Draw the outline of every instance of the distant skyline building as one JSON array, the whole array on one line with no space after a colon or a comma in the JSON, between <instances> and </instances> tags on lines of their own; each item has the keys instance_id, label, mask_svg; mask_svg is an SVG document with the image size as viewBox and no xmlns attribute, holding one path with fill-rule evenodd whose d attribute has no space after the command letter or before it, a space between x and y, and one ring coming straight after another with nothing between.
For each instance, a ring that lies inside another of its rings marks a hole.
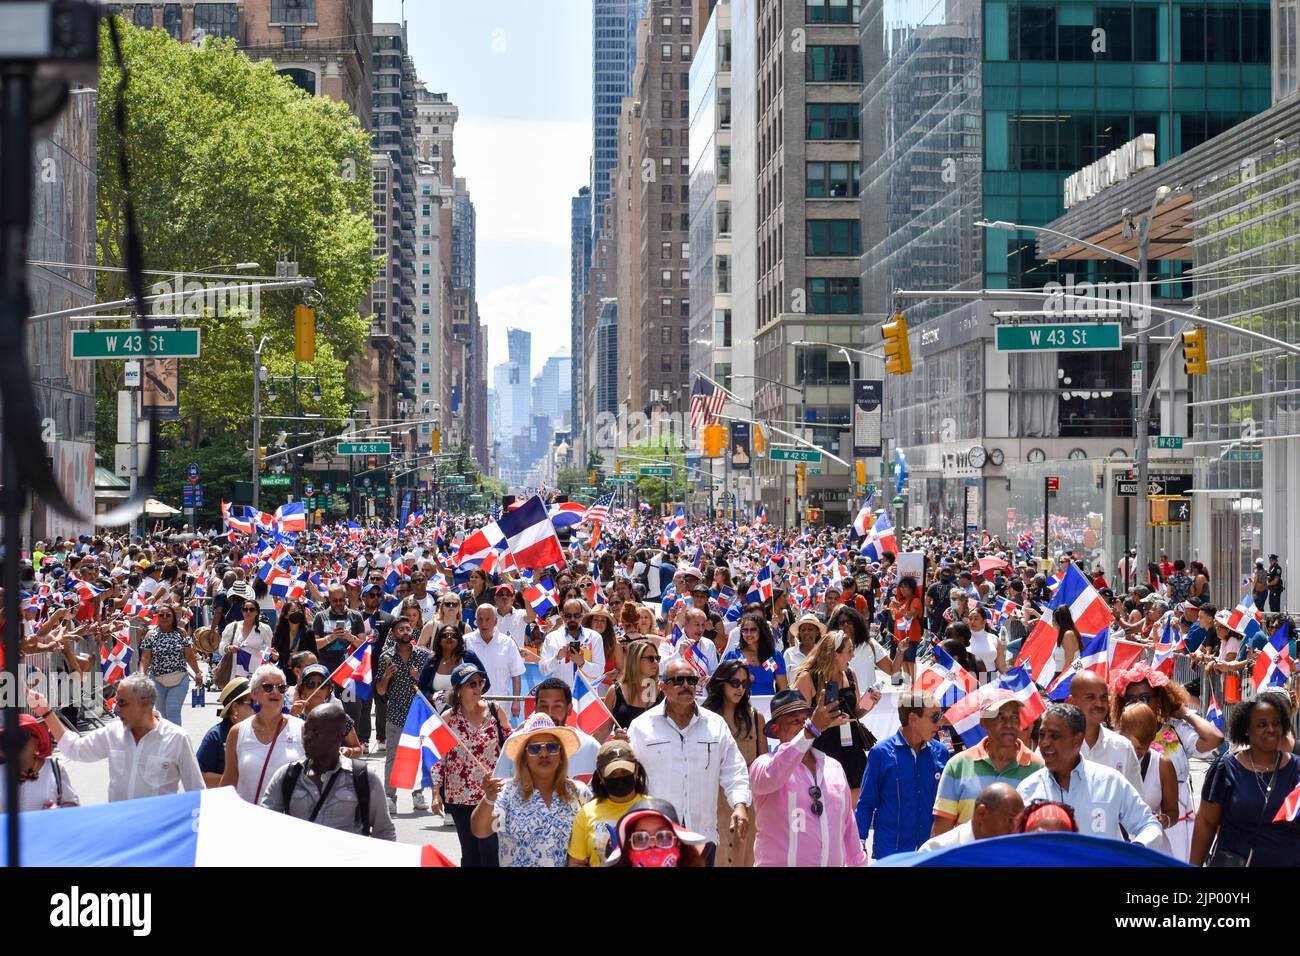
<instances>
[{"instance_id":1,"label":"distant skyline building","mask_svg":"<svg viewBox=\"0 0 1300 956\"><path fill-rule=\"evenodd\" d=\"M581 420L583 381L583 333L584 297L587 290L588 271L590 267L592 250L591 213L591 188L585 185L571 200L571 299L570 306L571 316L570 353L572 357L570 377L570 421L575 422Z\"/></svg>"},{"instance_id":2,"label":"distant skyline building","mask_svg":"<svg viewBox=\"0 0 1300 956\"><path fill-rule=\"evenodd\" d=\"M609 175L617 163L617 126L622 107L622 98L632 92L632 79L636 61L636 34L638 20L646 15L649 0L593 0L592 97L593 138L592 161L592 236L601 235L604 222L604 202L610 195Z\"/></svg>"}]
</instances>

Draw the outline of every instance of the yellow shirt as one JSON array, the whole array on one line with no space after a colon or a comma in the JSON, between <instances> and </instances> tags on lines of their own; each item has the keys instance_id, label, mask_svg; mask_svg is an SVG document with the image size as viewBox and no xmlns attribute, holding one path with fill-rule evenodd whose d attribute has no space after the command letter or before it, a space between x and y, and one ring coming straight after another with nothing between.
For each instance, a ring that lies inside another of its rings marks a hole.
<instances>
[{"instance_id":1,"label":"yellow shirt","mask_svg":"<svg viewBox=\"0 0 1300 956\"><path fill-rule=\"evenodd\" d=\"M575 819L567 854L573 858L586 861L590 867L603 867L610 846L615 840L617 822L632 805L643 797L635 793L627 800L621 803L609 798L591 800L582 806Z\"/></svg>"}]
</instances>

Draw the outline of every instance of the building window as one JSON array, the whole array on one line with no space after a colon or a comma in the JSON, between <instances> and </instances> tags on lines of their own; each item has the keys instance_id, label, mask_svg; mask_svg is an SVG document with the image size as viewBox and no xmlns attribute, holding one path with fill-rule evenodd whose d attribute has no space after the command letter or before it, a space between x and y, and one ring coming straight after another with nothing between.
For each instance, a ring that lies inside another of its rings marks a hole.
<instances>
[{"instance_id":1,"label":"building window","mask_svg":"<svg viewBox=\"0 0 1300 956\"><path fill-rule=\"evenodd\" d=\"M689 212L682 212L680 215L680 229L684 232L689 232L690 228L689 217Z\"/></svg>"},{"instance_id":2,"label":"building window","mask_svg":"<svg viewBox=\"0 0 1300 956\"><path fill-rule=\"evenodd\" d=\"M661 20L661 30L668 33L672 33L672 18L669 16L664 16Z\"/></svg>"},{"instance_id":3,"label":"building window","mask_svg":"<svg viewBox=\"0 0 1300 956\"><path fill-rule=\"evenodd\" d=\"M1056 38L1056 11L1054 7L1044 6L1014 5L1009 13L1010 54L1012 60L1051 61L1057 59ZM1184 30L1184 43L1187 34Z\"/></svg>"},{"instance_id":4,"label":"building window","mask_svg":"<svg viewBox=\"0 0 1300 956\"><path fill-rule=\"evenodd\" d=\"M182 8L180 3L166 3L163 10L163 27L172 39L179 41L182 37Z\"/></svg>"},{"instance_id":5,"label":"building window","mask_svg":"<svg viewBox=\"0 0 1300 956\"><path fill-rule=\"evenodd\" d=\"M311 95L316 95L316 74L310 70L298 68L288 68L277 71L278 75L284 76L301 89Z\"/></svg>"},{"instance_id":6,"label":"building window","mask_svg":"<svg viewBox=\"0 0 1300 956\"><path fill-rule=\"evenodd\" d=\"M719 87L717 90L717 100L718 120L719 128L728 130L731 126L731 87Z\"/></svg>"},{"instance_id":7,"label":"building window","mask_svg":"<svg viewBox=\"0 0 1300 956\"><path fill-rule=\"evenodd\" d=\"M669 99L666 98L661 101L661 118L666 119L671 119L673 114L673 102Z\"/></svg>"},{"instance_id":8,"label":"building window","mask_svg":"<svg viewBox=\"0 0 1300 956\"><path fill-rule=\"evenodd\" d=\"M154 18L153 4L136 4L133 13L133 23L136 27L146 29L152 29Z\"/></svg>"},{"instance_id":9,"label":"building window","mask_svg":"<svg viewBox=\"0 0 1300 956\"><path fill-rule=\"evenodd\" d=\"M685 319L690 317L690 304L689 299L681 299L679 302L679 316Z\"/></svg>"},{"instance_id":10,"label":"building window","mask_svg":"<svg viewBox=\"0 0 1300 956\"><path fill-rule=\"evenodd\" d=\"M680 45L680 57L683 62L688 62L691 60L692 50L692 45L688 43Z\"/></svg>"},{"instance_id":11,"label":"building window","mask_svg":"<svg viewBox=\"0 0 1300 956\"><path fill-rule=\"evenodd\" d=\"M730 347L732 343L732 318L730 309L715 309L713 315L713 342L715 347Z\"/></svg>"},{"instance_id":12,"label":"building window","mask_svg":"<svg viewBox=\"0 0 1300 956\"><path fill-rule=\"evenodd\" d=\"M806 80L810 82L830 82L837 83L860 82L862 78L861 63L859 47L855 45L809 46L806 55Z\"/></svg>"},{"instance_id":13,"label":"building window","mask_svg":"<svg viewBox=\"0 0 1300 956\"><path fill-rule=\"evenodd\" d=\"M684 326L679 328L679 345L684 347L689 346L690 342L689 337L689 329Z\"/></svg>"},{"instance_id":14,"label":"building window","mask_svg":"<svg viewBox=\"0 0 1300 956\"><path fill-rule=\"evenodd\" d=\"M422 255L427 256L431 254L431 243L422 243Z\"/></svg>"},{"instance_id":15,"label":"building window","mask_svg":"<svg viewBox=\"0 0 1300 956\"><path fill-rule=\"evenodd\" d=\"M661 147L672 147L673 143L673 130L670 128L665 128L661 130Z\"/></svg>"},{"instance_id":16,"label":"building window","mask_svg":"<svg viewBox=\"0 0 1300 956\"><path fill-rule=\"evenodd\" d=\"M424 395L430 395L430 385L427 381L422 383L421 388L421 393Z\"/></svg>"},{"instance_id":17,"label":"building window","mask_svg":"<svg viewBox=\"0 0 1300 956\"><path fill-rule=\"evenodd\" d=\"M427 342L422 342L421 345L421 354L426 355L431 354L430 349L430 344ZM425 328L429 327L426 324Z\"/></svg>"},{"instance_id":18,"label":"building window","mask_svg":"<svg viewBox=\"0 0 1300 956\"><path fill-rule=\"evenodd\" d=\"M666 353L661 355L661 373L672 373L672 356ZM663 330L666 332L670 332L670 330Z\"/></svg>"},{"instance_id":19,"label":"building window","mask_svg":"<svg viewBox=\"0 0 1300 956\"><path fill-rule=\"evenodd\" d=\"M730 235L732 230L731 223L731 205L729 200L719 200L716 205L715 210L717 235L721 237L725 237Z\"/></svg>"},{"instance_id":20,"label":"building window","mask_svg":"<svg viewBox=\"0 0 1300 956\"><path fill-rule=\"evenodd\" d=\"M858 105L854 103L808 103L806 107L806 139L811 140L856 140L860 138L860 114Z\"/></svg>"},{"instance_id":21,"label":"building window","mask_svg":"<svg viewBox=\"0 0 1300 956\"><path fill-rule=\"evenodd\" d=\"M661 89L665 91L672 91L672 76L671 72L664 72L661 76Z\"/></svg>"},{"instance_id":22,"label":"building window","mask_svg":"<svg viewBox=\"0 0 1300 956\"><path fill-rule=\"evenodd\" d=\"M681 270L679 275L680 277L680 284L682 288L687 288L689 284L689 270Z\"/></svg>"},{"instance_id":23,"label":"building window","mask_svg":"<svg viewBox=\"0 0 1300 956\"><path fill-rule=\"evenodd\" d=\"M421 263L421 275L427 276L431 274L430 264L426 263Z\"/></svg>"},{"instance_id":24,"label":"building window","mask_svg":"<svg viewBox=\"0 0 1300 956\"><path fill-rule=\"evenodd\" d=\"M672 257L672 241L665 241L661 243L661 260L666 260Z\"/></svg>"},{"instance_id":25,"label":"building window","mask_svg":"<svg viewBox=\"0 0 1300 956\"><path fill-rule=\"evenodd\" d=\"M682 175L689 175L690 170L689 167L689 157L683 155L680 159L679 170Z\"/></svg>"},{"instance_id":26,"label":"building window","mask_svg":"<svg viewBox=\"0 0 1300 956\"><path fill-rule=\"evenodd\" d=\"M679 34L686 36L690 36L692 33L692 18L689 16L680 17L679 26Z\"/></svg>"},{"instance_id":27,"label":"building window","mask_svg":"<svg viewBox=\"0 0 1300 956\"><path fill-rule=\"evenodd\" d=\"M661 304L660 315L666 317L671 317L673 300L667 297L661 297Z\"/></svg>"},{"instance_id":28,"label":"building window","mask_svg":"<svg viewBox=\"0 0 1300 956\"><path fill-rule=\"evenodd\" d=\"M195 32L202 30L202 36L214 36L224 38L235 38L238 34L238 5L234 3L196 3L194 7L193 20Z\"/></svg>"},{"instance_id":29,"label":"building window","mask_svg":"<svg viewBox=\"0 0 1300 956\"><path fill-rule=\"evenodd\" d=\"M683 242L680 246L680 257L682 260L689 261L690 257L689 252L689 242Z\"/></svg>"},{"instance_id":30,"label":"building window","mask_svg":"<svg viewBox=\"0 0 1300 956\"><path fill-rule=\"evenodd\" d=\"M661 345L672 345L672 331L671 327L664 326L666 327L661 328Z\"/></svg>"},{"instance_id":31,"label":"building window","mask_svg":"<svg viewBox=\"0 0 1300 956\"><path fill-rule=\"evenodd\" d=\"M421 314L426 315L430 315L430 305L427 303L422 303L421 308Z\"/></svg>"},{"instance_id":32,"label":"building window","mask_svg":"<svg viewBox=\"0 0 1300 956\"><path fill-rule=\"evenodd\" d=\"M421 368L421 373L426 375L430 374L430 362L423 362Z\"/></svg>"},{"instance_id":33,"label":"building window","mask_svg":"<svg viewBox=\"0 0 1300 956\"><path fill-rule=\"evenodd\" d=\"M730 255L719 254L716 258L717 284L717 291L720 293L731 293L731 278Z\"/></svg>"},{"instance_id":34,"label":"building window","mask_svg":"<svg viewBox=\"0 0 1300 956\"><path fill-rule=\"evenodd\" d=\"M806 167L806 197L811 198L850 198L859 196L860 163L836 162L807 162Z\"/></svg>"},{"instance_id":35,"label":"building window","mask_svg":"<svg viewBox=\"0 0 1300 956\"><path fill-rule=\"evenodd\" d=\"M857 256L861 254L860 220L855 219L849 220L806 220L806 255L811 256Z\"/></svg>"},{"instance_id":36,"label":"building window","mask_svg":"<svg viewBox=\"0 0 1300 956\"><path fill-rule=\"evenodd\" d=\"M720 146L718 149L717 164L718 174L718 183L725 185L731 183L731 150L730 146Z\"/></svg>"},{"instance_id":37,"label":"building window","mask_svg":"<svg viewBox=\"0 0 1300 956\"><path fill-rule=\"evenodd\" d=\"M421 294L426 296L430 294L430 283L422 283L421 288Z\"/></svg>"},{"instance_id":38,"label":"building window","mask_svg":"<svg viewBox=\"0 0 1300 956\"><path fill-rule=\"evenodd\" d=\"M860 0L805 0L805 22L811 24L822 24L826 23L837 24L858 23L860 14Z\"/></svg>"},{"instance_id":39,"label":"building window","mask_svg":"<svg viewBox=\"0 0 1300 956\"><path fill-rule=\"evenodd\" d=\"M684 204L689 203L689 184L684 183L679 187L680 202Z\"/></svg>"},{"instance_id":40,"label":"building window","mask_svg":"<svg viewBox=\"0 0 1300 956\"><path fill-rule=\"evenodd\" d=\"M316 22L316 5L315 0L272 0L271 11L271 23L290 23L299 24Z\"/></svg>"},{"instance_id":41,"label":"building window","mask_svg":"<svg viewBox=\"0 0 1300 956\"><path fill-rule=\"evenodd\" d=\"M661 284L666 287L671 286L673 274L671 270L661 270Z\"/></svg>"},{"instance_id":42,"label":"building window","mask_svg":"<svg viewBox=\"0 0 1300 956\"><path fill-rule=\"evenodd\" d=\"M857 314L861 312L860 280L856 277L850 278L809 278L809 312L813 314Z\"/></svg>"},{"instance_id":43,"label":"building window","mask_svg":"<svg viewBox=\"0 0 1300 956\"><path fill-rule=\"evenodd\" d=\"M666 176L672 176L672 158L669 156L663 156L661 159L661 167L662 173Z\"/></svg>"},{"instance_id":44,"label":"building window","mask_svg":"<svg viewBox=\"0 0 1300 956\"><path fill-rule=\"evenodd\" d=\"M421 324L421 332L424 336L430 334L431 325L427 322Z\"/></svg>"},{"instance_id":45,"label":"building window","mask_svg":"<svg viewBox=\"0 0 1300 956\"><path fill-rule=\"evenodd\" d=\"M672 43L666 43L661 45L661 60L670 62L672 59Z\"/></svg>"},{"instance_id":46,"label":"building window","mask_svg":"<svg viewBox=\"0 0 1300 956\"><path fill-rule=\"evenodd\" d=\"M689 101L684 99L680 104L680 119L685 120L689 120Z\"/></svg>"}]
</instances>

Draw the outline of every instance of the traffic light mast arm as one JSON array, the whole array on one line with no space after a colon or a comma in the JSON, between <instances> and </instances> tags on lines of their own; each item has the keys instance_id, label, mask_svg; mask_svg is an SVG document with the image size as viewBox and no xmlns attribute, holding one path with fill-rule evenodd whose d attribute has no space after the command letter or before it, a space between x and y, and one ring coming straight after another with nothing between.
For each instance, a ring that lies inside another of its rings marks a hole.
<instances>
[{"instance_id":1,"label":"traffic light mast arm","mask_svg":"<svg viewBox=\"0 0 1300 956\"><path fill-rule=\"evenodd\" d=\"M730 421L737 421L765 427L806 447L820 452L827 457L843 465L847 468L851 468L850 463L820 446L797 435L780 428L770 423L770 421L759 422L755 420L721 414L721 418Z\"/></svg>"},{"instance_id":2,"label":"traffic light mast arm","mask_svg":"<svg viewBox=\"0 0 1300 956\"><path fill-rule=\"evenodd\" d=\"M315 440L298 446L281 450L265 456L261 459L263 463L278 459L314 446L353 438L360 435L387 430L409 430L412 426L429 423L434 423L437 419L424 419L407 422L391 423L342 433Z\"/></svg>"}]
</instances>

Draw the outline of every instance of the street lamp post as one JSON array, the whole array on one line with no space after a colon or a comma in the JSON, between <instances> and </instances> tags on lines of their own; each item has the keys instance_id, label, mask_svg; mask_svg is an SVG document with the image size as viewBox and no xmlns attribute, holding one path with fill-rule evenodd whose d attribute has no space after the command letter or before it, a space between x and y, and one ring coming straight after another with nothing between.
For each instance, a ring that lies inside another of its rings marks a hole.
<instances>
[{"instance_id":1,"label":"street lamp post","mask_svg":"<svg viewBox=\"0 0 1300 956\"><path fill-rule=\"evenodd\" d=\"M810 447L817 447L806 437L807 423L807 401L806 382L797 387L765 377L749 374L733 373L732 378L746 378L798 392L800 394L801 418L800 424L801 440ZM783 480L781 497L782 505L782 527L788 526L788 515L785 504L787 497L785 493L786 489ZM798 510L798 496L796 487L796 513Z\"/></svg>"},{"instance_id":2,"label":"street lamp post","mask_svg":"<svg viewBox=\"0 0 1300 956\"><path fill-rule=\"evenodd\" d=\"M262 354L268 337L264 335L254 349L253 354L253 430L252 501L254 509L260 510L261 424L261 384L267 379L267 371L262 364ZM249 334L248 340L251 345L253 338Z\"/></svg>"},{"instance_id":3,"label":"street lamp post","mask_svg":"<svg viewBox=\"0 0 1300 956\"><path fill-rule=\"evenodd\" d=\"M789 344L798 347L816 347L835 348L844 355L849 371L849 424L848 422L850 459L848 487L850 502L856 497L856 467L857 463L855 429L857 408L855 395L856 381L856 366L849 353L870 357L873 353L849 347L827 343L819 343L803 340L797 340Z\"/></svg>"}]
</instances>

